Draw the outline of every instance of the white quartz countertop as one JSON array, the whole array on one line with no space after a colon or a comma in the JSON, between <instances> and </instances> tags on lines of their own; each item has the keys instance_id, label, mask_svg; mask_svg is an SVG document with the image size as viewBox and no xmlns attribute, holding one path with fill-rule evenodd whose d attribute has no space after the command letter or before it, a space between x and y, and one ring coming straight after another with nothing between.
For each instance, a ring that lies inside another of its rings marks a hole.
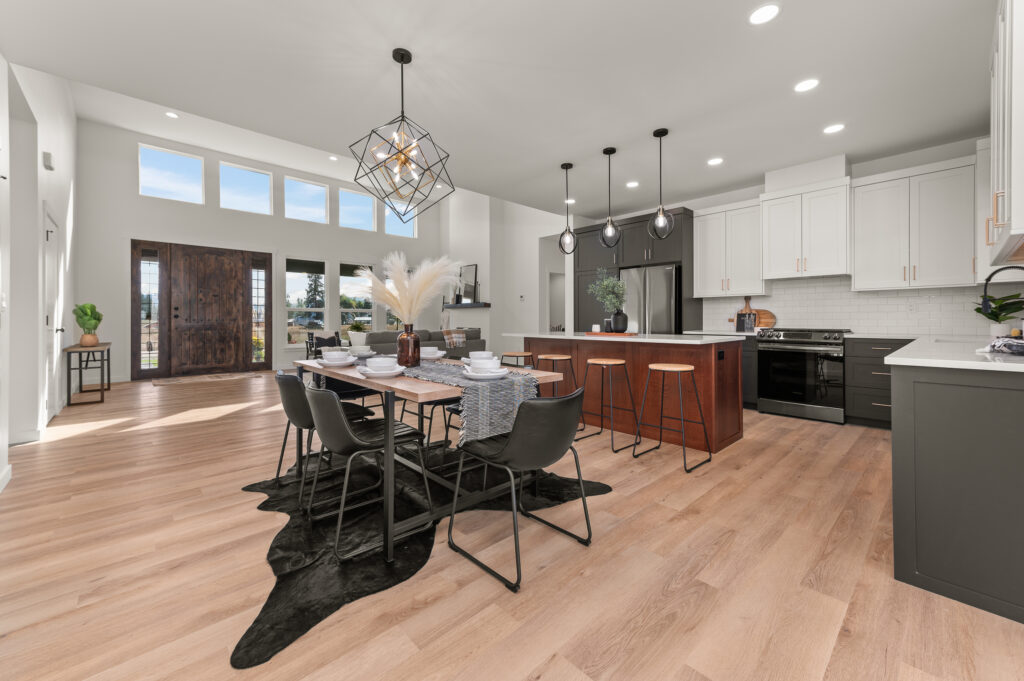
<instances>
[{"instance_id":1,"label":"white quartz countertop","mask_svg":"<svg viewBox=\"0 0 1024 681\"><path fill-rule=\"evenodd\" d=\"M681 335L667 334L642 334L634 336L597 336L580 333L567 334L563 333L504 333L504 337L533 338L563 340L608 341L617 342L656 343L691 345L701 345L742 341L742 337L734 335L699 335L685 334Z\"/></svg>"},{"instance_id":2,"label":"white quartz countertop","mask_svg":"<svg viewBox=\"0 0 1024 681\"><path fill-rule=\"evenodd\" d=\"M692 331L684 331L683 335L714 335L737 336L749 337L756 336L756 331L742 332L731 330L696 330Z\"/></svg>"},{"instance_id":3,"label":"white quartz countertop","mask_svg":"<svg viewBox=\"0 0 1024 681\"><path fill-rule=\"evenodd\" d=\"M1016 372L1024 373L1024 356L1013 355L1004 353L978 353L977 350L986 346L991 340L987 337L954 337L928 336L921 338L886 356L885 361L886 365Z\"/></svg>"},{"instance_id":4,"label":"white quartz countertop","mask_svg":"<svg viewBox=\"0 0 1024 681\"><path fill-rule=\"evenodd\" d=\"M853 332L844 334L844 338L866 338L889 339L895 340L914 339L921 337L921 334L917 333L879 332Z\"/></svg>"}]
</instances>

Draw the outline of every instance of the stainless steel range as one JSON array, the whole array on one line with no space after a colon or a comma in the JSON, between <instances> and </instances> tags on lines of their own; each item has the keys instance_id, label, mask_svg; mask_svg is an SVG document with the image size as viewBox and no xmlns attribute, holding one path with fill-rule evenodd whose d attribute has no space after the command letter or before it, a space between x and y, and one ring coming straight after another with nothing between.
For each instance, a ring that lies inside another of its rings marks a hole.
<instances>
[{"instance_id":1,"label":"stainless steel range","mask_svg":"<svg viewBox=\"0 0 1024 681\"><path fill-rule=\"evenodd\" d=\"M808 329L775 328L758 330L758 411L840 423L844 423L844 338L849 329Z\"/></svg>"}]
</instances>

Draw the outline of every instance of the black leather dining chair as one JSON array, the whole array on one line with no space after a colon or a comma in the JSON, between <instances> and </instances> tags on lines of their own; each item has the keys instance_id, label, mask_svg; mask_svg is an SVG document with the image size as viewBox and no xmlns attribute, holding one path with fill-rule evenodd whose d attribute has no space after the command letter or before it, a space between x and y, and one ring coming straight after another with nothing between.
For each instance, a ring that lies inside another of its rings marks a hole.
<instances>
[{"instance_id":1,"label":"black leather dining chair","mask_svg":"<svg viewBox=\"0 0 1024 681\"><path fill-rule=\"evenodd\" d=\"M518 522L519 513L571 537L587 547L591 544L592 532L578 453L572 445L582 411L584 390L580 388L568 395L557 397L532 399L521 404L510 433L468 442L459 448L460 455L456 486L448 528L448 546L503 583L513 593L519 590L522 577ZM457 545L452 537L460 489L464 461L467 456L482 462L505 470L509 476L516 562L516 578L514 583ZM573 452L587 529L586 537L579 536L526 510L522 502L522 490L525 473L538 471L559 461L569 451ZM515 473L519 473L519 497L517 502Z\"/></svg>"},{"instance_id":2,"label":"black leather dining chair","mask_svg":"<svg viewBox=\"0 0 1024 681\"><path fill-rule=\"evenodd\" d=\"M294 426L300 439L298 444L304 460L308 462L312 448L312 439L315 429L313 418L306 396L304 382L296 375L278 371L275 378L283 408L287 419L286 429L275 476L277 483L281 485L281 470L290 430ZM373 412L369 409L353 403L345 402L342 407L350 420L356 421L368 418ZM302 466L300 480L299 501L301 505L306 477L306 466ZM302 449L301 434L302 430L306 430L305 449Z\"/></svg>"},{"instance_id":3,"label":"black leather dining chair","mask_svg":"<svg viewBox=\"0 0 1024 681\"><path fill-rule=\"evenodd\" d=\"M344 478L340 500L334 545L334 552L342 561L348 557L340 554L339 548L345 510L361 507L382 500L379 496L347 506L348 490L353 459L360 454L372 454L378 469L379 479L383 474L381 460L385 443L386 419L375 419L352 422L348 419L337 395L333 391L309 387L306 394L318 435L323 446L322 451L345 458ZM422 444L425 438L424 433L403 423L396 421L394 425L394 445L414 444L419 455L419 461L428 507L433 511L433 505L426 469ZM313 480L309 507L311 513L323 456L319 457ZM378 487L379 482L357 491L362 492Z\"/></svg>"}]
</instances>

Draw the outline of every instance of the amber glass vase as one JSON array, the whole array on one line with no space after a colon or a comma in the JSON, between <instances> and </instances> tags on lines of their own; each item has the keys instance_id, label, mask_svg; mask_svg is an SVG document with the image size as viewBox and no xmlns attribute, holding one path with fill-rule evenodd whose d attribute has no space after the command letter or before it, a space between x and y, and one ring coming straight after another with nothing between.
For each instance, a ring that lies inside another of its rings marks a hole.
<instances>
[{"instance_id":1,"label":"amber glass vase","mask_svg":"<svg viewBox=\"0 0 1024 681\"><path fill-rule=\"evenodd\" d=\"M404 331L398 336L397 343L397 361L400 366L409 367L418 366L420 363L420 340L417 334L414 333L412 324L404 324Z\"/></svg>"}]
</instances>

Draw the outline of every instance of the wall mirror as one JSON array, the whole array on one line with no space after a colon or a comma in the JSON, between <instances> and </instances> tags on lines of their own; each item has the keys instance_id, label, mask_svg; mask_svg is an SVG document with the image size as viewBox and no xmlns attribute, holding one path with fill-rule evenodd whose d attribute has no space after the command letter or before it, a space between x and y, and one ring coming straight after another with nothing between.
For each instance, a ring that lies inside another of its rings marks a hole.
<instances>
[{"instance_id":1,"label":"wall mirror","mask_svg":"<svg viewBox=\"0 0 1024 681\"><path fill-rule=\"evenodd\" d=\"M460 281L462 292L462 297L461 302L466 303L479 302L477 299L477 264L468 265L462 266L460 270Z\"/></svg>"}]
</instances>

